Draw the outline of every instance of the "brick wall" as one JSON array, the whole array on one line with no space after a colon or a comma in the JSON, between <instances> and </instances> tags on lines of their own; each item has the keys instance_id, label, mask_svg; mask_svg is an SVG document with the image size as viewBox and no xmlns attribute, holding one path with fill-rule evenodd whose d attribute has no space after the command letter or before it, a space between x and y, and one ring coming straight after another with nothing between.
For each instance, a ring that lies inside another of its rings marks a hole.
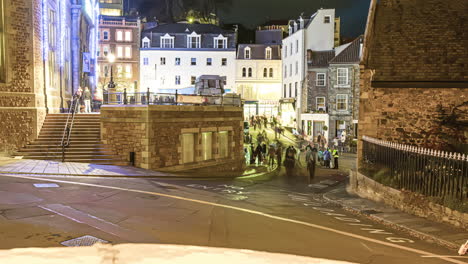
<instances>
[{"instance_id":1,"label":"brick wall","mask_svg":"<svg viewBox=\"0 0 468 264\"><path fill-rule=\"evenodd\" d=\"M243 115L242 108L230 107L202 106L153 106L104 106L101 110L101 120L102 124L101 137L105 144L109 145L115 153L128 162L130 152L136 152L136 166L149 169L183 170L211 166L216 166L221 170L240 170L243 166ZM181 137L183 133L195 133L195 163L182 164L182 152ZM213 132L213 159L203 162L201 148L201 136L202 132ZM229 150L230 156L222 159L219 154L218 131L229 131Z\"/></svg>"}]
</instances>

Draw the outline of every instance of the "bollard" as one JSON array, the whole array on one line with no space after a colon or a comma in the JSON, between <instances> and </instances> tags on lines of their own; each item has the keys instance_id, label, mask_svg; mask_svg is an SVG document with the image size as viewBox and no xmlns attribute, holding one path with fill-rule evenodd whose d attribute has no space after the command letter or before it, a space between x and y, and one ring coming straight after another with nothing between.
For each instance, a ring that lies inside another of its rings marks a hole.
<instances>
[{"instance_id":1,"label":"bollard","mask_svg":"<svg viewBox=\"0 0 468 264\"><path fill-rule=\"evenodd\" d=\"M127 92L125 87L124 89L124 94L123 92L124 100L124 104L126 105L128 103L127 98Z\"/></svg>"}]
</instances>

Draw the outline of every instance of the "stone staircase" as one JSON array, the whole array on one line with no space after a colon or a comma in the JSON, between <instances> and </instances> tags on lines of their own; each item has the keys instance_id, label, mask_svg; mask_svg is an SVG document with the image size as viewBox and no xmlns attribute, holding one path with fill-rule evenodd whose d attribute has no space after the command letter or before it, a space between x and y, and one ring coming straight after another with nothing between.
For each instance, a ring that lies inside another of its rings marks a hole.
<instances>
[{"instance_id":1,"label":"stone staircase","mask_svg":"<svg viewBox=\"0 0 468 264\"><path fill-rule=\"evenodd\" d=\"M70 144L65 150L65 162L77 162L108 165L129 165L119 160L117 156L113 155L112 151L103 144L100 139L100 114L76 114L70 139ZM48 114L37 139L33 142L17 152L16 155L21 156L25 159L50 160L62 161L62 148L60 146L67 120L68 114Z\"/></svg>"}]
</instances>

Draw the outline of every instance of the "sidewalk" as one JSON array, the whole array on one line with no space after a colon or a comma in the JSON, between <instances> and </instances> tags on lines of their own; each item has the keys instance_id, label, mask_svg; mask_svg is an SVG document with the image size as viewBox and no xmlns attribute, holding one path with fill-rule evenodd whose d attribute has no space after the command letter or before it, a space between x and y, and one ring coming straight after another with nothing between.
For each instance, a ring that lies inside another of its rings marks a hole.
<instances>
[{"instance_id":1,"label":"sidewalk","mask_svg":"<svg viewBox=\"0 0 468 264\"><path fill-rule=\"evenodd\" d=\"M361 198L359 196L347 193L344 184L334 190L324 194L323 197L328 201L343 206L344 209L356 214L363 215L372 220L379 222L392 228L406 232L421 239L434 242L438 244L449 248L458 250L461 245L468 239L468 232L448 225L435 222L420 217L405 213L386 205Z\"/></svg>"}]
</instances>

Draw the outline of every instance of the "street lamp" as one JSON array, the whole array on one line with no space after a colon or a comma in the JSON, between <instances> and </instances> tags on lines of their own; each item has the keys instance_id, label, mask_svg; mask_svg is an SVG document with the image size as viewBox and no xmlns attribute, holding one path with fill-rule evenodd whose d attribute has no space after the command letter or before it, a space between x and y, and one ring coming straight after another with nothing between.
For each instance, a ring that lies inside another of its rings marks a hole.
<instances>
[{"instance_id":1,"label":"street lamp","mask_svg":"<svg viewBox=\"0 0 468 264\"><path fill-rule=\"evenodd\" d=\"M115 57L111 52L107 57L108 61L110 64L110 80L108 86L108 88L115 88L116 85L115 84L113 80L113 64L115 61Z\"/></svg>"}]
</instances>

